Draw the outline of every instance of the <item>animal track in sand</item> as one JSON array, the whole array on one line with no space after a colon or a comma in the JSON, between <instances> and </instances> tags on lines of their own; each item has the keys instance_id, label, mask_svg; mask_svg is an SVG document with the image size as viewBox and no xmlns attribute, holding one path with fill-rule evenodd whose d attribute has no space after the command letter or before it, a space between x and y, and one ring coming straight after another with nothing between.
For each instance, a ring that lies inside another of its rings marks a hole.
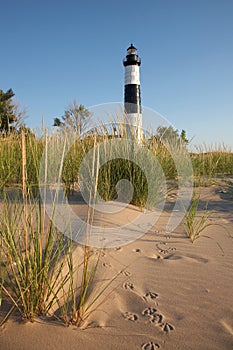
<instances>
[{"instance_id":1,"label":"animal track in sand","mask_svg":"<svg viewBox=\"0 0 233 350\"><path fill-rule=\"evenodd\" d=\"M149 306L147 307L141 311L141 315L146 318L148 323L148 321L153 324L161 327L162 331L167 334L174 330L174 326L169 323L164 321L164 316L158 312L160 311L154 307ZM156 307L158 305L156 299L158 298L158 294L154 292L148 291L142 297L145 301L150 302L148 301L154 302ZM135 321L139 320L139 316L133 313L129 312L125 312L124 314L124 318L131 321ZM158 349L160 346L151 342L142 345L142 349L146 350L147 349ZM135 292L135 288L133 283L129 282L125 282L123 285L123 289L129 290Z\"/></svg>"},{"instance_id":2,"label":"animal track in sand","mask_svg":"<svg viewBox=\"0 0 233 350\"><path fill-rule=\"evenodd\" d=\"M160 348L160 345L157 343L151 342L146 343L142 344L141 349L144 350L155 350Z\"/></svg>"},{"instance_id":3,"label":"animal track in sand","mask_svg":"<svg viewBox=\"0 0 233 350\"><path fill-rule=\"evenodd\" d=\"M152 316L150 320L151 323L155 324L162 325L163 317L161 314L156 313L153 315Z\"/></svg>"},{"instance_id":4,"label":"animal track in sand","mask_svg":"<svg viewBox=\"0 0 233 350\"><path fill-rule=\"evenodd\" d=\"M161 326L162 330L166 333L170 333L169 332L174 330L174 327L170 324L166 322L167 323L163 323Z\"/></svg>"},{"instance_id":5,"label":"animal track in sand","mask_svg":"<svg viewBox=\"0 0 233 350\"><path fill-rule=\"evenodd\" d=\"M167 243L165 242L161 242L163 241L160 242L156 244L156 248L158 249L159 253L160 253L165 255L171 252L171 251L175 251L176 249L175 247L171 247L167 246Z\"/></svg>"},{"instance_id":6,"label":"animal track in sand","mask_svg":"<svg viewBox=\"0 0 233 350\"><path fill-rule=\"evenodd\" d=\"M154 315L157 311L157 309L150 307L145 308L142 312L142 315L145 316L150 316Z\"/></svg>"},{"instance_id":7,"label":"animal track in sand","mask_svg":"<svg viewBox=\"0 0 233 350\"><path fill-rule=\"evenodd\" d=\"M126 281L123 285L123 287L124 289L134 291L135 288L133 283L127 282Z\"/></svg>"},{"instance_id":8,"label":"animal track in sand","mask_svg":"<svg viewBox=\"0 0 233 350\"><path fill-rule=\"evenodd\" d=\"M141 297L139 293L138 292L137 288L135 288L134 284L130 282L125 282L122 287L126 290L127 290L131 292L139 297Z\"/></svg>"},{"instance_id":9,"label":"animal track in sand","mask_svg":"<svg viewBox=\"0 0 233 350\"><path fill-rule=\"evenodd\" d=\"M169 333L169 332L174 330L174 326L169 323L165 322L164 321L164 317L163 315L159 313L157 309L152 307L147 307L141 312L142 316L147 317L145 318L149 319L149 322L155 325L156 325L160 326L165 333ZM151 293L153 298L155 299L158 296L157 293ZM149 293L150 292L146 293L149 294Z\"/></svg>"},{"instance_id":10,"label":"animal track in sand","mask_svg":"<svg viewBox=\"0 0 233 350\"><path fill-rule=\"evenodd\" d=\"M111 266L111 264L107 262L103 262L102 265L103 267L110 268Z\"/></svg>"},{"instance_id":11,"label":"animal track in sand","mask_svg":"<svg viewBox=\"0 0 233 350\"><path fill-rule=\"evenodd\" d=\"M141 249L140 248L136 248L132 250L134 251L132 252L141 253Z\"/></svg>"},{"instance_id":12,"label":"animal track in sand","mask_svg":"<svg viewBox=\"0 0 233 350\"><path fill-rule=\"evenodd\" d=\"M162 325L163 317L162 315L157 312L157 309L149 307L147 308L142 311L142 315L148 317L151 323L155 324Z\"/></svg>"},{"instance_id":13,"label":"animal track in sand","mask_svg":"<svg viewBox=\"0 0 233 350\"><path fill-rule=\"evenodd\" d=\"M123 271L122 274L126 277L130 277L132 275L130 271Z\"/></svg>"},{"instance_id":14,"label":"animal track in sand","mask_svg":"<svg viewBox=\"0 0 233 350\"><path fill-rule=\"evenodd\" d=\"M137 315L130 312L125 312L123 315L126 320L132 321L134 322L138 320L138 316Z\"/></svg>"},{"instance_id":15,"label":"animal track in sand","mask_svg":"<svg viewBox=\"0 0 233 350\"><path fill-rule=\"evenodd\" d=\"M143 297L143 299L147 300L148 299L152 299L153 300L157 298L158 296L158 294L154 292L150 292L150 291L146 293Z\"/></svg>"}]
</instances>

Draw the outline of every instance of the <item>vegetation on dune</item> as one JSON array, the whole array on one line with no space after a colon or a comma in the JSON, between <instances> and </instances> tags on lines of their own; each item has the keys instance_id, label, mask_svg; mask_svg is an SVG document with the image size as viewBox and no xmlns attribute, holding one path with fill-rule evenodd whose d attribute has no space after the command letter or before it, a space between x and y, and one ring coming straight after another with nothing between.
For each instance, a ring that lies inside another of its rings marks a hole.
<instances>
[{"instance_id":1,"label":"vegetation on dune","mask_svg":"<svg viewBox=\"0 0 233 350\"><path fill-rule=\"evenodd\" d=\"M54 146L53 154L44 159L52 167L61 166L61 179L67 195L71 195L79 186L79 173L83 160L91 149L96 147L99 158L101 144L104 151L109 152L105 146L110 139L120 138L120 133L116 133L116 126L112 125L114 132L110 132L104 127L97 133L93 132L85 135L85 131L91 119L89 112L81 105L75 103L67 109L62 119L56 118L54 122L59 131L52 134L45 133L38 137L28 129L16 126L16 118L12 102L13 93L11 89L5 93L0 89L0 178L1 200L4 207L0 215L0 305L3 299L11 305L11 310L3 317L2 324L16 308L27 319L32 320L41 315L58 317L67 325L72 324L81 325L100 301L102 296L116 276L96 290L93 284L98 266L101 250L91 249L88 245L81 247L74 244L68 232L64 232L66 236L60 234L54 225L52 219L46 221L45 206L39 195L41 156L46 153L49 142ZM178 182L179 172L176 163L176 155L182 160L182 149L186 147L188 141L184 130L180 133L172 128L159 127L152 138L143 140L143 148L149 152L143 154L143 159L140 151L134 150L128 138L121 156L117 155L100 166L97 165L97 158L86 163L86 171L83 176L92 178L94 173L98 173L92 191L97 191L103 200L115 200L119 194L117 190L118 183L122 180L129 180L134 190L131 197L123 183L121 191L131 203L140 207L153 206L166 196L166 191L162 190L164 180ZM233 152L221 146L216 150L199 148L198 152L189 154L197 185L208 185L218 176L233 175ZM192 241L199 237L201 233L209 224L210 211L198 217L198 205L200 198L195 191L189 208L185 212L184 226ZM57 165L54 158L61 153L61 133L67 130L72 131L77 136L65 154L62 163ZM150 162L149 154L156 156L159 167ZM92 222L94 213L90 205L88 219ZM161 167L164 177L154 177ZM148 201L148 194L152 189L156 195ZM134 156L133 161L129 155L130 151ZM150 180L154 179L149 191ZM78 258L74 260L74 254L78 254ZM143 161L146 167L140 167ZM11 189L15 189L12 196Z\"/></svg>"},{"instance_id":2,"label":"vegetation on dune","mask_svg":"<svg viewBox=\"0 0 233 350\"><path fill-rule=\"evenodd\" d=\"M18 148L19 163L15 153L8 153L7 157L14 155L21 177L21 181L18 174L16 178L11 177L10 185L14 185L13 191L7 188L6 181L2 187L2 193L1 200L3 207L0 217L0 307L3 302L11 306L9 310L0 321L0 325L6 322L10 315L17 309L24 319L32 321L39 316L49 316L61 320L67 326L71 324L82 326L90 314L99 303L103 302L103 295L115 277L95 289L93 285L99 260L101 249L93 249L87 245L82 246L75 244L72 240L72 233L68 231L60 233L53 223L53 215L48 221L45 208L46 203L41 200L39 195L35 200L33 187L38 184L39 164L42 150L47 147L46 137L37 140L31 135L26 138L23 130L20 138L11 136L1 144L9 148L9 141L13 143L15 148ZM92 222L94 211L88 205L88 222ZM34 180L32 185L28 180L33 173ZM15 186L15 178L20 186L17 192ZM53 204L53 213L56 213L56 200ZM44 162L48 162L46 156ZM91 233L86 231L87 236Z\"/></svg>"},{"instance_id":3,"label":"vegetation on dune","mask_svg":"<svg viewBox=\"0 0 233 350\"><path fill-rule=\"evenodd\" d=\"M188 209L186 210L185 211L185 215L183 224L185 229L188 236L191 240L193 242L198 238L199 238L201 233L208 227L214 225L214 223L209 221L209 219L211 216L212 212L208 210L207 209L207 205L203 214L199 215L198 210L200 208L198 208L200 200L200 193L198 194L194 191L193 195L192 200Z\"/></svg>"},{"instance_id":4,"label":"vegetation on dune","mask_svg":"<svg viewBox=\"0 0 233 350\"><path fill-rule=\"evenodd\" d=\"M233 154L232 150L228 148L224 145L220 145L215 149L205 146L199 146L196 153L191 153L190 156L192 160L194 172L195 177L202 182L197 184L210 184L217 175L233 175Z\"/></svg>"},{"instance_id":5,"label":"vegetation on dune","mask_svg":"<svg viewBox=\"0 0 233 350\"><path fill-rule=\"evenodd\" d=\"M77 101L75 99L72 104L69 105L65 111L63 116L59 119L58 117L54 118L54 123L53 125L60 128L70 130L76 133L76 136L78 140L82 137L89 126L90 128L92 114L90 113L88 109L83 106L82 104L78 105Z\"/></svg>"},{"instance_id":6,"label":"vegetation on dune","mask_svg":"<svg viewBox=\"0 0 233 350\"><path fill-rule=\"evenodd\" d=\"M0 133L3 135L9 135L10 133L19 131L23 126L25 129L24 120L25 116L25 112L24 110L20 110L18 102L13 100L14 94L13 90L11 89L10 89L5 92L4 91L0 89Z\"/></svg>"}]
</instances>

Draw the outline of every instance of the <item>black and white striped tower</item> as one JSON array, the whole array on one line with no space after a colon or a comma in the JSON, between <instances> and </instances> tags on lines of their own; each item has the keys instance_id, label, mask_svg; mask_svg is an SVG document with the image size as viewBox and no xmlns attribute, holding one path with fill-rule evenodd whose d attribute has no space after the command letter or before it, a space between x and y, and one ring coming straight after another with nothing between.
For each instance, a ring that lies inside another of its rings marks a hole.
<instances>
[{"instance_id":1,"label":"black and white striped tower","mask_svg":"<svg viewBox=\"0 0 233 350\"><path fill-rule=\"evenodd\" d=\"M139 69L141 61L137 54L137 49L132 45L127 49L127 53L126 57L123 62L125 69L125 75L124 98L124 106L126 114L127 122L126 120L127 128L127 132L131 134L131 136L133 132L135 138L140 142L142 138L142 112L141 105L140 82L140 73Z\"/></svg>"}]
</instances>

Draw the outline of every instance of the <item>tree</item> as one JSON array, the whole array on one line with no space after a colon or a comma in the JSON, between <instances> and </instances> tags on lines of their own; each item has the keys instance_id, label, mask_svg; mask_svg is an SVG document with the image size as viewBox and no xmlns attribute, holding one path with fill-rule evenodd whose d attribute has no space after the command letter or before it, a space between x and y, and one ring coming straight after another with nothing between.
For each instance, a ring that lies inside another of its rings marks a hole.
<instances>
[{"instance_id":1,"label":"tree","mask_svg":"<svg viewBox=\"0 0 233 350\"><path fill-rule=\"evenodd\" d=\"M188 144L189 142L189 141L186 136L186 132L183 128L180 135L180 137L183 142L183 143Z\"/></svg>"},{"instance_id":2,"label":"tree","mask_svg":"<svg viewBox=\"0 0 233 350\"><path fill-rule=\"evenodd\" d=\"M60 120L60 118L54 118L54 122L53 126L70 129L76 133L78 138L80 138L90 124L92 115L82 104L78 105L77 101L75 99L72 104L69 105L65 111L64 116L62 116Z\"/></svg>"},{"instance_id":3,"label":"tree","mask_svg":"<svg viewBox=\"0 0 233 350\"><path fill-rule=\"evenodd\" d=\"M186 131L182 129L181 133L179 135L179 132L176 128L176 130L171 126L167 127L163 126L159 126L157 129L156 135L156 139L165 142L181 142L185 144L186 144L190 141L186 138Z\"/></svg>"},{"instance_id":4,"label":"tree","mask_svg":"<svg viewBox=\"0 0 233 350\"><path fill-rule=\"evenodd\" d=\"M12 125L16 120L16 116L14 113L14 106L12 102L12 98L14 94L11 88L4 93L4 91L0 89L0 129L1 133L10 133L11 129L12 129Z\"/></svg>"},{"instance_id":5,"label":"tree","mask_svg":"<svg viewBox=\"0 0 233 350\"><path fill-rule=\"evenodd\" d=\"M10 89L5 92L2 90L0 90L0 132L3 134L8 134L13 131L18 130L23 124L23 120L25 116L25 111L20 111L19 108L19 102L15 102L11 99L14 97L14 93L12 89Z\"/></svg>"},{"instance_id":6,"label":"tree","mask_svg":"<svg viewBox=\"0 0 233 350\"><path fill-rule=\"evenodd\" d=\"M156 137L158 140L170 142L179 140L179 133L177 129L176 130L171 126L167 127L163 126L159 126L157 129L156 133Z\"/></svg>"},{"instance_id":7,"label":"tree","mask_svg":"<svg viewBox=\"0 0 233 350\"><path fill-rule=\"evenodd\" d=\"M12 129L18 131L22 128L29 130L31 128L26 127L25 123L26 113L26 109L24 108L22 109L19 102L18 101L14 101L13 104L13 112L16 117L16 119L12 126Z\"/></svg>"}]
</instances>

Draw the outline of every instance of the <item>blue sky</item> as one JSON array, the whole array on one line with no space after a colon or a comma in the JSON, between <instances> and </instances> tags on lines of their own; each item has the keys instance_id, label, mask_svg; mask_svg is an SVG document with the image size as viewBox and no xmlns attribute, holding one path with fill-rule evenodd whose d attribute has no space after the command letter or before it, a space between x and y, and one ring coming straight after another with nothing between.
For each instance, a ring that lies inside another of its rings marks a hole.
<instances>
[{"instance_id":1,"label":"blue sky","mask_svg":"<svg viewBox=\"0 0 233 350\"><path fill-rule=\"evenodd\" d=\"M62 115L66 106L74 99L88 107L96 104L123 101L124 68L122 64L122 60L130 43L134 43L142 60L141 71L141 82L142 104L155 110L165 117L179 130L185 129L189 139L193 138L193 144L215 144L222 142L233 147L233 22L232 18L233 8L233 0L172 0L116 1L42 0L38 1L28 0L13 0L9 2L0 0L1 22L0 90L12 88L22 107L27 107L26 125L34 128L40 127L42 114L48 127L52 125L54 117Z\"/></svg>"}]
</instances>

